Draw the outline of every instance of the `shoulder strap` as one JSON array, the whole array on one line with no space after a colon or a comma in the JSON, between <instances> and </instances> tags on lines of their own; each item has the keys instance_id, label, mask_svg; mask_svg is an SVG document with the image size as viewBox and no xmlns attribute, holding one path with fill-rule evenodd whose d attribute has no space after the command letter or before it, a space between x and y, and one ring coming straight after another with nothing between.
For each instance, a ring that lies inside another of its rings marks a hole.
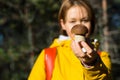
<instances>
[{"instance_id":1,"label":"shoulder strap","mask_svg":"<svg viewBox=\"0 0 120 80\"><path fill-rule=\"evenodd\" d=\"M98 55L101 56L102 52L101 51L97 51Z\"/></svg>"},{"instance_id":2,"label":"shoulder strap","mask_svg":"<svg viewBox=\"0 0 120 80\"><path fill-rule=\"evenodd\" d=\"M45 64L46 76L46 80L51 80L53 68L54 67L54 63L56 55L56 47L52 47L54 48L46 48L45 51Z\"/></svg>"}]
</instances>

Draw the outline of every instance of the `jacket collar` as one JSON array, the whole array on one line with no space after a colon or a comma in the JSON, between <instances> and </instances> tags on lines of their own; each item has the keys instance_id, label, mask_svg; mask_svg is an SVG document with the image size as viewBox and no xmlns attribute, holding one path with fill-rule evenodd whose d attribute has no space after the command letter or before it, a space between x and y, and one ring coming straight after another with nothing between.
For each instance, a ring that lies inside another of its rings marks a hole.
<instances>
[{"instance_id":1,"label":"jacket collar","mask_svg":"<svg viewBox=\"0 0 120 80\"><path fill-rule=\"evenodd\" d=\"M71 41L70 37L62 35L59 36L59 37L55 39L50 47L51 47L64 46L69 47L71 43Z\"/></svg>"}]
</instances>

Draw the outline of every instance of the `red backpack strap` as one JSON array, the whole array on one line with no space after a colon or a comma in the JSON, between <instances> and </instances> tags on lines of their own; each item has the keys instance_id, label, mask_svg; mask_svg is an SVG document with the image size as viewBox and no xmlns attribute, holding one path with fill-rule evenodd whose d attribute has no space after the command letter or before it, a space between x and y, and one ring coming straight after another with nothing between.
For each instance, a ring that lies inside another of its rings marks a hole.
<instances>
[{"instance_id":1,"label":"red backpack strap","mask_svg":"<svg viewBox=\"0 0 120 80\"><path fill-rule=\"evenodd\" d=\"M45 51L45 64L46 76L46 80L51 80L53 68L54 67L54 63L56 55L56 47L52 47L54 48L46 48Z\"/></svg>"},{"instance_id":2,"label":"red backpack strap","mask_svg":"<svg viewBox=\"0 0 120 80\"><path fill-rule=\"evenodd\" d=\"M100 57L102 52L101 51L97 51L97 52Z\"/></svg>"}]
</instances>

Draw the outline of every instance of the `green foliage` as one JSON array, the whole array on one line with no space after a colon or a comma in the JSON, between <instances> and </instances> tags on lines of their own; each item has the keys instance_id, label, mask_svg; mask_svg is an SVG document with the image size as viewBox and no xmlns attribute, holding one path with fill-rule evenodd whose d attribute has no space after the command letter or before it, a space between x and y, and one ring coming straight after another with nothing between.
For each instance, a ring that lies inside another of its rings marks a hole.
<instances>
[{"instance_id":1,"label":"green foliage","mask_svg":"<svg viewBox=\"0 0 120 80\"><path fill-rule=\"evenodd\" d=\"M116 3L120 3L120 0L114 0L115 2Z\"/></svg>"},{"instance_id":2,"label":"green foliage","mask_svg":"<svg viewBox=\"0 0 120 80\"><path fill-rule=\"evenodd\" d=\"M40 52L42 48L48 47L52 40L51 36L52 38L56 37L58 34L58 30L57 15L59 6L59 2L54 0L0 0L0 28L4 37L4 45L0 45L0 71L1 69L0 78L2 80L26 80L27 78L34 61Z\"/></svg>"},{"instance_id":3,"label":"green foliage","mask_svg":"<svg viewBox=\"0 0 120 80\"><path fill-rule=\"evenodd\" d=\"M14 50L16 49L9 48L8 52L4 53L6 52L2 49L0 49L0 71L1 69L0 78L3 80L22 80L26 79L27 75L28 77L28 72L29 68L28 65L29 67L27 59L29 59L29 55L28 57L24 52L24 54L17 51Z\"/></svg>"}]
</instances>

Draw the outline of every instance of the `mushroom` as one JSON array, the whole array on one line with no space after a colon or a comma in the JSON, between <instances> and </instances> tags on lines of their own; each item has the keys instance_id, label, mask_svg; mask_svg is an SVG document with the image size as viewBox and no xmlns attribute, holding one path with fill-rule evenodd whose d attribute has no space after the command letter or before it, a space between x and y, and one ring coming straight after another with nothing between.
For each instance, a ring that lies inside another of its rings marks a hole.
<instances>
[{"instance_id":1,"label":"mushroom","mask_svg":"<svg viewBox=\"0 0 120 80\"><path fill-rule=\"evenodd\" d=\"M78 42L83 41L85 41L85 36L88 32L88 31L87 27L81 24L80 24L73 26L71 30L71 34L72 32L75 36L74 35L74 40Z\"/></svg>"}]
</instances>

